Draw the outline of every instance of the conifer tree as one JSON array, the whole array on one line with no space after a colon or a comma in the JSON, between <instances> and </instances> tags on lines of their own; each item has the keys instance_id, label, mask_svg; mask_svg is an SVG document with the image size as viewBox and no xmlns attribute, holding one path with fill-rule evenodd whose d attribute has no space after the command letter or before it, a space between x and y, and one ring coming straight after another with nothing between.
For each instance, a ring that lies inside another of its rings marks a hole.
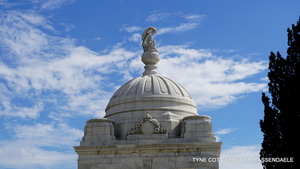
<instances>
[{"instance_id":1,"label":"conifer tree","mask_svg":"<svg viewBox=\"0 0 300 169\"><path fill-rule=\"evenodd\" d=\"M264 93L262 95L262 101L264 105L264 119L260 121L261 130L264 134L264 136L260 153L260 158L293 158L293 162L263 162L262 165L267 169L300 169L300 151L299 153L300 144L299 140L300 136L300 61L300 17L296 25L292 24L292 29L288 28L288 41L287 58L282 58L279 52L276 54L272 52L269 58L269 71L268 75L269 81L268 86L271 99Z\"/></svg>"}]
</instances>

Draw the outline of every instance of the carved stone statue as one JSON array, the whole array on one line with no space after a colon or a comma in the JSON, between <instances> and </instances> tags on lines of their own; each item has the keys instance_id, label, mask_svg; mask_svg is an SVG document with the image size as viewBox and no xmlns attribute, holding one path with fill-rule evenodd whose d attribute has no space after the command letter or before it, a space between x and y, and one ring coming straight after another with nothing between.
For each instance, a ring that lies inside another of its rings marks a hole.
<instances>
[{"instance_id":1,"label":"carved stone statue","mask_svg":"<svg viewBox=\"0 0 300 169\"><path fill-rule=\"evenodd\" d=\"M155 65L160 61L158 51L156 47L156 43L154 39L153 41L153 34L154 34L158 31L153 27L149 27L143 32L142 39L143 40L142 44L144 51L144 52L142 55L142 61L145 65L145 71L143 72L143 76L146 75L158 75L158 73L156 70L157 66Z\"/></svg>"},{"instance_id":2,"label":"carved stone statue","mask_svg":"<svg viewBox=\"0 0 300 169\"><path fill-rule=\"evenodd\" d=\"M158 31L153 27L149 27L143 32L142 39L143 40L142 45L145 53L146 51L151 52L158 52L156 48L156 42L157 41L153 40L153 34L154 34Z\"/></svg>"}]
</instances>

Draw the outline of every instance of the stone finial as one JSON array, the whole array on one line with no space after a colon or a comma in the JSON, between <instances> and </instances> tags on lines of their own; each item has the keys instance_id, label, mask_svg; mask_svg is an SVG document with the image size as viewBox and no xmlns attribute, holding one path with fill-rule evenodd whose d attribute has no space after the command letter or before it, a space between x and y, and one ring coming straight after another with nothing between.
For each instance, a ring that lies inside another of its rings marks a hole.
<instances>
[{"instance_id":1,"label":"stone finial","mask_svg":"<svg viewBox=\"0 0 300 169\"><path fill-rule=\"evenodd\" d=\"M143 72L143 76L148 75L158 75L158 73L156 70L157 66L156 65L159 61L159 56L158 51L156 48L156 42L157 41L153 40L153 34L154 34L158 31L153 27L149 27L143 32L142 39L143 40L142 44L144 51L144 52L142 56L142 61L145 65L145 71Z\"/></svg>"}]
</instances>

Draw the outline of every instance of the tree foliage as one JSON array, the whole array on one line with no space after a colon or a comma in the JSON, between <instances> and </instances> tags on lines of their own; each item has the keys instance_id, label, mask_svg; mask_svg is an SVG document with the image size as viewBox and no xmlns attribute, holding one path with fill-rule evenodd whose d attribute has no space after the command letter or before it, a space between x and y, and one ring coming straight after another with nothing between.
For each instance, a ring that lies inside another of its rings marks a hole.
<instances>
[{"instance_id":1,"label":"tree foliage","mask_svg":"<svg viewBox=\"0 0 300 169\"><path fill-rule=\"evenodd\" d=\"M260 121L261 130L264 134L264 138L262 144L262 148L260 152L260 158L278 157L281 158L287 157L288 158L293 158L294 163L282 162L264 162L263 165L266 169L299 169L300 167L299 163L300 159L299 150L300 144L299 140L300 118L300 17L296 25L292 24L292 29L288 28L288 42L287 57L283 58L278 51L276 55L275 53L271 52L269 59L269 71L268 75L269 81L268 86L271 99L264 93L262 95L262 101L264 105L264 119Z\"/></svg>"}]
</instances>

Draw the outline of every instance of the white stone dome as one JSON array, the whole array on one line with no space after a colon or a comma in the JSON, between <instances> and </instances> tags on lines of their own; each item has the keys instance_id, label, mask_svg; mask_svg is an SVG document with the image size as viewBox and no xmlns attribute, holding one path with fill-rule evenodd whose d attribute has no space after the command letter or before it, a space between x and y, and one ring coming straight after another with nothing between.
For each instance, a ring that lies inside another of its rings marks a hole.
<instances>
[{"instance_id":1,"label":"white stone dome","mask_svg":"<svg viewBox=\"0 0 300 169\"><path fill-rule=\"evenodd\" d=\"M168 78L157 75L144 75L144 76L133 79L126 83L117 90L111 98L107 106L106 111L106 117L116 114L127 112L143 110L163 110L167 111L184 112L193 115L197 112L197 108L189 93L180 85L172 80Z\"/></svg>"},{"instance_id":2,"label":"white stone dome","mask_svg":"<svg viewBox=\"0 0 300 169\"><path fill-rule=\"evenodd\" d=\"M141 58L142 61L145 65L145 70L142 76L131 80L119 88L112 96L105 110L106 114L104 117L114 121L114 125L116 128L116 139L127 139L128 131L133 128L140 121L144 118L146 114L150 114L154 119L158 120L163 127L169 129L170 133L168 137L173 138L180 137L180 120L187 116L191 116L198 115L196 105L190 95L182 86L168 78L159 76L156 70L156 65L160 59L158 52L155 46L155 40L152 39L152 34L156 32L150 31L149 33L147 28L143 35L143 44L144 52ZM156 30L151 28L150 28L152 30Z\"/></svg>"}]
</instances>

